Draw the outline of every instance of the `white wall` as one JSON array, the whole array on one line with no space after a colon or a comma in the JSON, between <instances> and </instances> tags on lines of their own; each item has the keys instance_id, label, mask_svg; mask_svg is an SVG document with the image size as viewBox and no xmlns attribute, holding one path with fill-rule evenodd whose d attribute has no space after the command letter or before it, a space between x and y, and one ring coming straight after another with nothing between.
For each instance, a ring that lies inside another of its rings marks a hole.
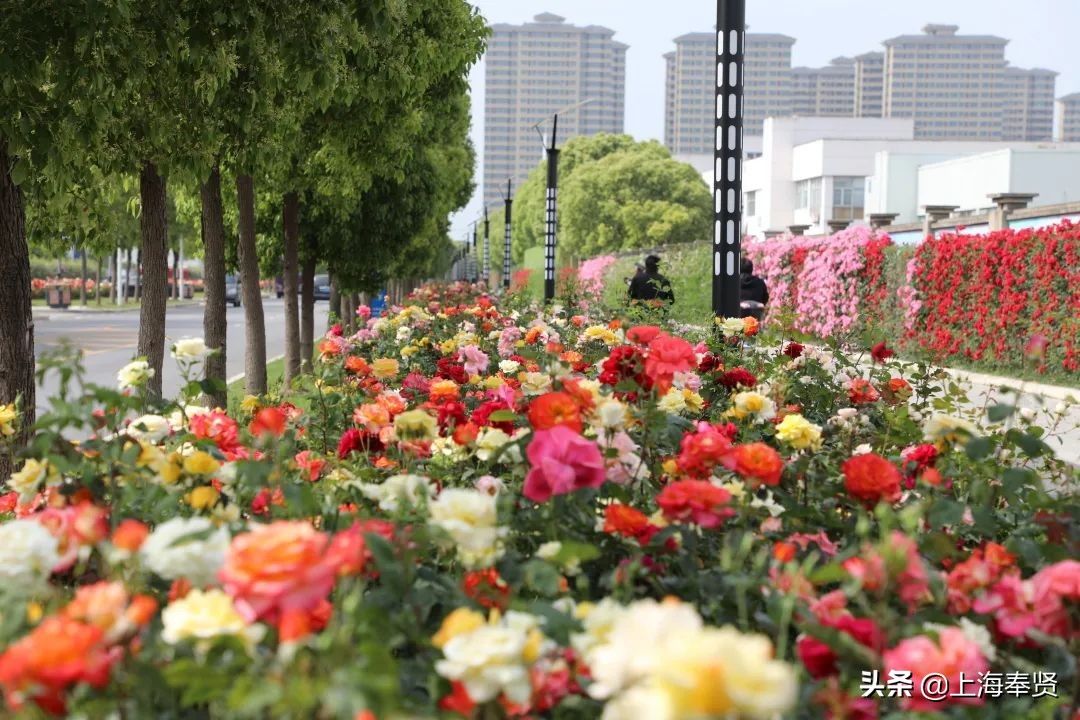
<instances>
[{"instance_id":1,"label":"white wall","mask_svg":"<svg viewBox=\"0 0 1080 720\"><path fill-rule=\"evenodd\" d=\"M1032 206L1048 205L1080 200L1080 145L1073 144L1072 148L1049 151L1039 151L1019 150L1013 151L1010 180L1012 192L1033 192L1039 194L1032 202Z\"/></svg>"},{"instance_id":2,"label":"white wall","mask_svg":"<svg viewBox=\"0 0 1080 720\"><path fill-rule=\"evenodd\" d=\"M1011 150L1004 149L992 152L927 164L920 167L917 172L918 198L917 204L919 208L928 205L956 205L960 212L994 207L987 195L995 193L1010 192L1010 176Z\"/></svg>"}]
</instances>

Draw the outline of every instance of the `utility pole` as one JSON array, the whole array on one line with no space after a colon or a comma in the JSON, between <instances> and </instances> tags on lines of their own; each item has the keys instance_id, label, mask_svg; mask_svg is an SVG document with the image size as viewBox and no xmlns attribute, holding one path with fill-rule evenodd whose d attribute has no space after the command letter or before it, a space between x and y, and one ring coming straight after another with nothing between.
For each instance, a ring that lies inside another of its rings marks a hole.
<instances>
[{"instance_id":1,"label":"utility pole","mask_svg":"<svg viewBox=\"0 0 1080 720\"><path fill-rule=\"evenodd\" d=\"M504 289L508 289L510 285L511 255L511 242L512 238L511 223L512 206L511 179L507 178L507 190L504 200L505 207L504 212L504 220L505 224L504 235L503 276L502 282Z\"/></svg>"}]
</instances>

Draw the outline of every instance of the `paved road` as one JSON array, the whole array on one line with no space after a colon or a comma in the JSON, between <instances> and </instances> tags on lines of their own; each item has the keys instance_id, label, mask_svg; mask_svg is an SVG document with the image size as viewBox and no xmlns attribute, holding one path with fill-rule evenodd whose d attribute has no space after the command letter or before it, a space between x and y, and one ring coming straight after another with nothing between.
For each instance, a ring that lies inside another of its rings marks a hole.
<instances>
[{"instance_id":1,"label":"paved road","mask_svg":"<svg viewBox=\"0 0 1080 720\"><path fill-rule=\"evenodd\" d=\"M39 316L35 313L35 348L37 357L49 349L57 347L63 338L83 350L87 381L115 387L117 370L132 359L136 352L139 317L139 311L107 312L53 310ZM163 393L168 397L175 395L181 385L175 363L168 353L169 342L188 337L203 337L203 308L201 304L171 307L167 311L166 338L166 353L163 376ZM231 377L244 372L244 309L229 306L227 310L227 376ZM264 298L264 308L268 359L284 353L284 305L282 299ZM53 373L37 391L37 408L39 413L46 411L59 386ZM315 326L317 335L325 328L327 308L326 302L317 302L315 308Z\"/></svg>"}]
</instances>

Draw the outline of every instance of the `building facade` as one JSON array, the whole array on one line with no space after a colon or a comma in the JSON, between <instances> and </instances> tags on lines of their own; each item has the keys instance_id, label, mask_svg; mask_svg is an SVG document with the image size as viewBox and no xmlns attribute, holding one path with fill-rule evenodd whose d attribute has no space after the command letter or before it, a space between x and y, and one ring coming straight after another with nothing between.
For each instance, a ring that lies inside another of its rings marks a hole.
<instances>
[{"instance_id":1,"label":"building facade","mask_svg":"<svg viewBox=\"0 0 1080 720\"><path fill-rule=\"evenodd\" d=\"M872 213L896 213L898 223L917 222L926 204L957 205L960 213L978 213L993 205L987 196L993 193L1016 192L1038 193L1032 205L1058 204L1080 200L1080 175L1074 171L1080 160L1080 143L921 140L914 137L914 119L789 117L768 119L765 124L761 156L746 161L743 180L744 233L758 238L797 225L808 227L807 234L827 234L829 221L863 222ZM711 168L701 173L706 184L712 181Z\"/></svg>"},{"instance_id":2,"label":"building facade","mask_svg":"<svg viewBox=\"0 0 1080 720\"><path fill-rule=\"evenodd\" d=\"M1040 68L1024 69L1008 66L1004 69L1002 81L1002 111L1003 115L1002 140L1011 141L1050 141L1053 136L1054 110L1054 97L1057 72Z\"/></svg>"},{"instance_id":3,"label":"building facade","mask_svg":"<svg viewBox=\"0 0 1080 720\"><path fill-rule=\"evenodd\" d=\"M485 206L500 202L509 178L517 188L544 156L536 126L538 122L543 132L550 132L551 117L557 111L581 103L585 104L560 116L558 130L559 144L575 136L623 132L625 104L625 55L627 46L613 39L614 31L600 26L574 26L558 15L543 13L523 25L493 24L486 55L483 195Z\"/></svg>"},{"instance_id":4,"label":"building facade","mask_svg":"<svg viewBox=\"0 0 1080 720\"><path fill-rule=\"evenodd\" d=\"M1080 142L1080 93L1074 93L1059 98L1055 104L1056 140L1062 142Z\"/></svg>"},{"instance_id":5,"label":"building facade","mask_svg":"<svg viewBox=\"0 0 1080 720\"><path fill-rule=\"evenodd\" d=\"M1006 39L994 36L957 35L958 26L930 24L924 27L922 35L903 35L885 41L883 113L885 117L914 119L916 137L943 140L1000 140L1003 128L1002 95L1002 77L1006 64L1004 54Z\"/></svg>"},{"instance_id":6,"label":"building facade","mask_svg":"<svg viewBox=\"0 0 1080 720\"><path fill-rule=\"evenodd\" d=\"M792 69L792 114L796 116L809 117L851 117L855 115L855 76L856 62L850 58L840 57L832 60L829 65L821 68L796 67Z\"/></svg>"},{"instance_id":7,"label":"building facade","mask_svg":"<svg viewBox=\"0 0 1080 720\"><path fill-rule=\"evenodd\" d=\"M676 50L664 56L666 67L665 96L665 144L675 154L692 155L711 154L714 148L716 48L715 33L689 33L675 39ZM746 39L744 97L744 137L761 137L765 117L790 115L792 111L792 83L791 52L795 39L784 35L748 33Z\"/></svg>"},{"instance_id":8,"label":"building facade","mask_svg":"<svg viewBox=\"0 0 1080 720\"><path fill-rule=\"evenodd\" d=\"M1048 141L1053 137L1055 72L1039 68L1025 69L1010 67L1005 58L1006 39L991 35L958 35L958 26L929 24L921 34L903 35L884 41L884 52L867 52L852 59L838 58L824 68L791 67L791 50L795 40L785 35L748 33L745 79L745 137L761 137L764 118L787 116L905 118L913 120L915 138L931 140L988 141ZM692 33L675 39L676 51L664 56L667 67L665 102L665 141L674 153L696 154L712 152L715 37L710 33Z\"/></svg>"},{"instance_id":9,"label":"building facade","mask_svg":"<svg viewBox=\"0 0 1080 720\"><path fill-rule=\"evenodd\" d=\"M881 117L884 89L884 52L869 52L855 56L855 116L860 117Z\"/></svg>"}]
</instances>

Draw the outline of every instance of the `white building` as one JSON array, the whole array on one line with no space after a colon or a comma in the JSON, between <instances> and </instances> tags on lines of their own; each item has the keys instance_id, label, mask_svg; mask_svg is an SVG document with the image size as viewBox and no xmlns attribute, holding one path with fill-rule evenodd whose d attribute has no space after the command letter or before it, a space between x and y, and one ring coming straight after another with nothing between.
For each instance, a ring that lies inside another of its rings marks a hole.
<instances>
[{"instance_id":1,"label":"white building","mask_svg":"<svg viewBox=\"0 0 1080 720\"><path fill-rule=\"evenodd\" d=\"M897 213L897 223L917 221L924 205L957 205L960 212L971 212L991 206L987 194L1009 192L1039 193L1032 205L1051 204L1080 198L1080 174L1074 171L1080 161L1080 144L980 142L914 140L914 120L890 118L769 118L765 124L761 156L745 161L743 177L745 233L758 237L796 225L809 226L808 234L826 234L830 220L859 222L872 213ZM711 186L712 172L706 169L702 176Z\"/></svg>"}]
</instances>

